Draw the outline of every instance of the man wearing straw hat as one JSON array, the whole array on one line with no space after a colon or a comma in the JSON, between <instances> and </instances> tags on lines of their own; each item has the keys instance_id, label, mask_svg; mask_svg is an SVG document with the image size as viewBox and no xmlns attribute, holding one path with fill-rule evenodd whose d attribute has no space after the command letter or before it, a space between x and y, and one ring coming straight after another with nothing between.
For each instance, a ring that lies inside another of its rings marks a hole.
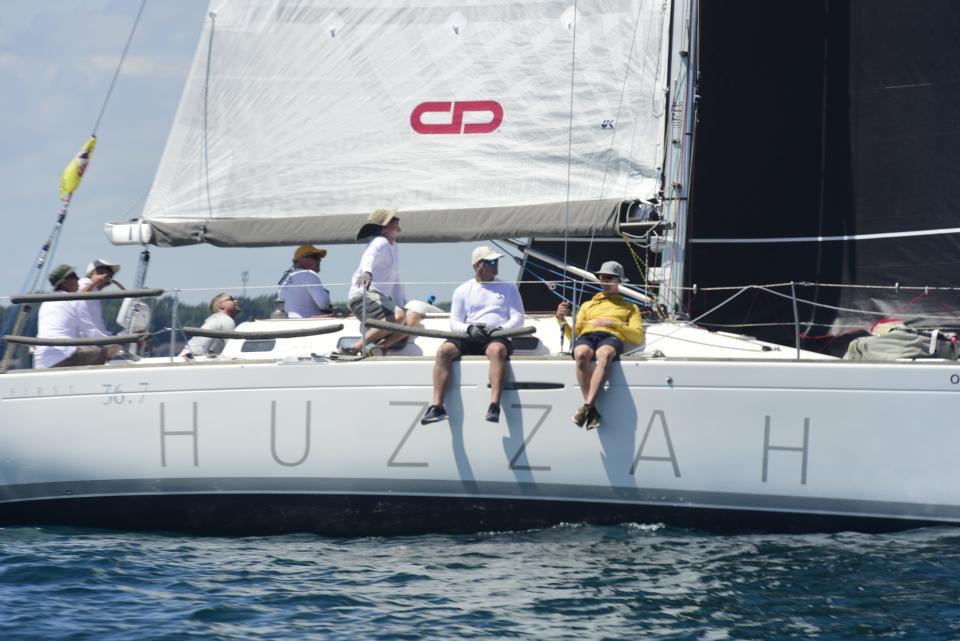
<instances>
[{"instance_id":1,"label":"man wearing straw hat","mask_svg":"<svg viewBox=\"0 0 960 641\"><path fill-rule=\"evenodd\" d=\"M368 318L393 322L400 324L415 325L419 323L420 315L414 312L408 313L403 309L406 301L404 288L400 278L397 239L400 232L400 221L396 209L377 208L370 213L366 222L357 233L357 240L370 239L353 276L352 285L348 295L348 306L353 314L363 322ZM379 356L385 354L385 350L407 339L407 334L369 327L351 351L369 356Z\"/></svg>"},{"instance_id":2,"label":"man wearing straw hat","mask_svg":"<svg viewBox=\"0 0 960 641\"><path fill-rule=\"evenodd\" d=\"M508 338L491 338L490 333L494 330L521 327L524 321L524 311L519 291L513 283L508 283L497 278L499 260L503 255L486 246L474 248L471 258L475 277L455 289L451 303L450 325L453 331L467 334L467 340L447 339L437 351L433 375L433 401L421 420L422 425L446 419L447 415L443 402L453 363L463 355L485 355L489 361L489 383L491 390L491 401L484 418L490 422L499 422L501 412L500 399L506 374L506 363L513 348Z\"/></svg>"},{"instance_id":3,"label":"man wearing straw hat","mask_svg":"<svg viewBox=\"0 0 960 641\"><path fill-rule=\"evenodd\" d=\"M637 306L626 301L619 292L620 283L626 281L622 265L614 260L603 263L597 274L602 290L579 308L576 320L577 339L574 345L577 378L584 398L584 405L574 414L572 421L579 427L586 425L587 430L599 428L602 417L596 407L596 401L606 379L609 365L623 352L625 342L640 344L643 340L643 329L640 311ZM573 335L565 316L570 313L570 304L565 302L559 305L555 315L563 328L566 336Z\"/></svg>"}]
</instances>

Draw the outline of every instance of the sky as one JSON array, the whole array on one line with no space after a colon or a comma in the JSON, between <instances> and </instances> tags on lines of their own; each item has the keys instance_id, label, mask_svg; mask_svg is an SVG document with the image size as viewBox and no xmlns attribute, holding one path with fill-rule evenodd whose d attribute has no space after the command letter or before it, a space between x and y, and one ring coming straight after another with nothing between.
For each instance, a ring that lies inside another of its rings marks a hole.
<instances>
[{"instance_id":1,"label":"sky","mask_svg":"<svg viewBox=\"0 0 960 641\"><path fill-rule=\"evenodd\" d=\"M91 134L142 0L0 0L4 18L0 21L0 137L0 218L4 227L0 249L0 304L8 304L8 296L20 292L60 212L59 181L63 170ZM97 256L121 263L118 281L132 287L140 247L111 245L103 231L104 223L138 217L158 165L207 11L207 0L148 0L128 54L97 131L98 144L83 181L73 197L53 264L68 263L82 270ZM185 302L208 300L219 291L244 294L242 272L248 272L247 296L273 292L277 281L289 265L294 247L219 248L203 246L152 249L146 286L181 290ZM407 296L449 300L453 284L431 285L440 270L446 283L470 279L469 251L477 244L403 245L401 235L401 273L407 282ZM359 261L362 245L332 246L320 273L336 302L346 299L346 285ZM515 265L501 261L501 278L516 279Z\"/></svg>"}]
</instances>

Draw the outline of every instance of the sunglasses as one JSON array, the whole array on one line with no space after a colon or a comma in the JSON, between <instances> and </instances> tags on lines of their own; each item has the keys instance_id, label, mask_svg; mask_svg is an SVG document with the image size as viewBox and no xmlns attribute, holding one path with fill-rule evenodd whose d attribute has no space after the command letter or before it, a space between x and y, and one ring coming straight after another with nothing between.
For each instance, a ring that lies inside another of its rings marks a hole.
<instances>
[{"instance_id":1,"label":"sunglasses","mask_svg":"<svg viewBox=\"0 0 960 641\"><path fill-rule=\"evenodd\" d=\"M498 265L499 259L480 259L479 263L487 265L496 266Z\"/></svg>"}]
</instances>

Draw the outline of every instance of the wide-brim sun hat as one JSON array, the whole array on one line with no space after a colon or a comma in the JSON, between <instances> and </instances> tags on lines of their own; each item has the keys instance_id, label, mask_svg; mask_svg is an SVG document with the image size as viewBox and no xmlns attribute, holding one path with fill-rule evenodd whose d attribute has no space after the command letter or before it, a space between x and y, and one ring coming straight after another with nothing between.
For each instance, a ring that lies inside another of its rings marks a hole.
<instances>
[{"instance_id":1,"label":"wide-brim sun hat","mask_svg":"<svg viewBox=\"0 0 960 641\"><path fill-rule=\"evenodd\" d=\"M475 265L482 260L496 260L504 256L502 254L495 251L490 247L485 245L477 247L472 251L471 258L471 265Z\"/></svg>"},{"instance_id":2,"label":"wide-brim sun hat","mask_svg":"<svg viewBox=\"0 0 960 641\"><path fill-rule=\"evenodd\" d=\"M628 282L624 274L624 268L618 261L606 261L601 266L599 270L595 272L596 276L605 275L616 276L622 282Z\"/></svg>"},{"instance_id":3,"label":"wide-brim sun hat","mask_svg":"<svg viewBox=\"0 0 960 641\"><path fill-rule=\"evenodd\" d=\"M71 274L76 275L76 271L72 266L65 264L61 264L54 268L49 275L49 281L52 287L56 290Z\"/></svg>"},{"instance_id":4,"label":"wide-brim sun hat","mask_svg":"<svg viewBox=\"0 0 960 641\"><path fill-rule=\"evenodd\" d=\"M114 275L118 273L121 269L121 265L118 263L114 263L102 258L98 258L88 263L86 271L87 277L91 277L96 270L101 267L109 267Z\"/></svg>"},{"instance_id":5,"label":"wide-brim sun hat","mask_svg":"<svg viewBox=\"0 0 960 641\"><path fill-rule=\"evenodd\" d=\"M308 244L301 244L295 251L293 257L294 262L306 256L315 255L319 256L322 260L327 254L327 250Z\"/></svg>"},{"instance_id":6,"label":"wide-brim sun hat","mask_svg":"<svg viewBox=\"0 0 960 641\"><path fill-rule=\"evenodd\" d=\"M356 236L357 240L361 240L365 238L379 234L382 230L391 220L397 216L398 211L394 208L376 208L368 214L367 222L361 227Z\"/></svg>"}]
</instances>

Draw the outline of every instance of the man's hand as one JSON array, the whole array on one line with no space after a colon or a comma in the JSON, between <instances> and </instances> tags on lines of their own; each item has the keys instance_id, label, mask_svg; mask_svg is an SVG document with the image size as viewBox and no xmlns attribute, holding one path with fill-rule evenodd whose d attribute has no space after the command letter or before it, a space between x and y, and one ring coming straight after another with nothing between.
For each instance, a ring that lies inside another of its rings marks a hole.
<instances>
[{"instance_id":1,"label":"man's hand","mask_svg":"<svg viewBox=\"0 0 960 641\"><path fill-rule=\"evenodd\" d=\"M566 302L561 302L558 306L556 313L556 317L558 321L562 323L565 322L565 317L570 314L571 308L570 304Z\"/></svg>"},{"instance_id":2,"label":"man's hand","mask_svg":"<svg viewBox=\"0 0 960 641\"><path fill-rule=\"evenodd\" d=\"M369 272L364 272L356 278L355 284L360 287L364 290L368 290L371 284L372 280L372 274Z\"/></svg>"},{"instance_id":3,"label":"man's hand","mask_svg":"<svg viewBox=\"0 0 960 641\"><path fill-rule=\"evenodd\" d=\"M489 337L489 333L486 327L482 325L469 325L466 333L472 340L480 342L486 341Z\"/></svg>"}]
</instances>

